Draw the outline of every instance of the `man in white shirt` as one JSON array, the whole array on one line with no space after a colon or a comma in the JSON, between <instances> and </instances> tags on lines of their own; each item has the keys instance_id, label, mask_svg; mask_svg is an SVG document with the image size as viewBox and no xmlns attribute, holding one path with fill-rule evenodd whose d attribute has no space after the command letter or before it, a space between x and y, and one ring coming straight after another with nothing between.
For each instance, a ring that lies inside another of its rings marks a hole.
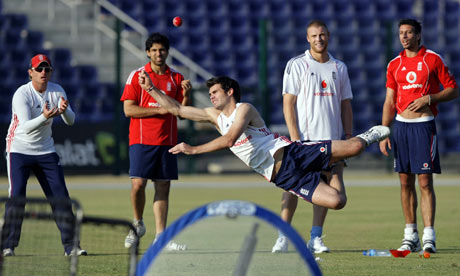
<instances>
[{"instance_id":1,"label":"man in white shirt","mask_svg":"<svg viewBox=\"0 0 460 276\"><path fill-rule=\"evenodd\" d=\"M52 125L54 117L60 116L66 125L74 125L75 115L70 106L64 89L58 84L49 82L52 72L51 61L46 55L38 54L31 59L28 71L30 81L17 89L12 99L12 117L6 140L6 154L9 185L9 198L26 198L26 187L30 172L34 172L45 194L48 199L60 199L69 200L69 194L65 184L63 170L54 146L52 135ZM2 252L3 256L14 256L14 248L18 246L23 218L19 217L16 221L6 223L3 234ZM72 252L74 234L73 229L59 220L55 220L61 233L61 239L66 256L73 254L86 255L86 251L79 248L77 252ZM24 205L17 204L12 201L7 203L5 213L7 217L10 212L17 212L22 213L20 209L24 210ZM73 216L70 204L58 205L53 205L53 212L63 212L69 216Z\"/></svg>"},{"instance_id":2,"label":"man in white shirt","mask_svg":"<svg viewBox=\"0 0 460 276\"><path fill-rule=\"evenodd\" d=\"M312 141L348 139L352 137L352 110L351 105L352 93L346 65L332 56L328 51L329 32L325 23L314 19L307 27L307 39L311 48L304 53L289 60L285 69L283 80L283 110L291 141ZM324 244L322 238L323 227L327 212L327 208L313 205L313 218L308 247L314 253L330 252ZM323 172L327 179L327 183L335 188L346 197L343 181L343 173L344 161L339 161ZM281 218L291 224L297 205L298 197L288 192L283 192ZM288 248L287 238L279 231L279 236L272 249L273 253L287 252Z\"/></svg>"}]
</instances>

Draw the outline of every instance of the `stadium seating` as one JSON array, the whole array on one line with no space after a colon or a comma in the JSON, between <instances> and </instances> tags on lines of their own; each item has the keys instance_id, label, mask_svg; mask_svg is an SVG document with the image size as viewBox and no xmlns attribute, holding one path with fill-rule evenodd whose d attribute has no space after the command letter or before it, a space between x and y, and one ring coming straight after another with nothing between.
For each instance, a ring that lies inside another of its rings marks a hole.
<instances>
[{"instance_id":1,"label":"stadium seating","mask_svg":"<svg viewBox=\"0 0 460 276\"><path fill-rule=\"evenodd\" d=\"M268 22L268 50L267 57L268 85L270 96L270 123L284 124L283 114L280 108L283 71L289 59L304 52L308 46L305 27L311 19L321 19L327 23L331 34L329 49L333 56L344 61L348 69L354 96L353 106L356 131L365 130L372 123L378 123L385 94L385 70L388 60L400 53L401 47L397 34L397 19L417 16L423 24L423 44L442 55L451 70L460 82L460 4L456 1L448 0L441 2L434 0L419 1L413 0L267 0L144 0L140 1L124 0L109 0L152 32L165 33L170 39L173 46L215 75L225 74L238 79L243 87L245 99L256 99L255 93L259 78L258 70L259 24L262 19ZM38 32L30 31L27 16L15 14L1 14L0 19L0 60L11 71L0 70L6 86L17 87L27 75L23 73L32 54L43 51L44 36ZM107 99L114 87L99 83L95 67L73 67L71 52L67 49L50 49L50 53L55 69L53 80L61 83L68 92L69 97L82 98L87 96ZM445 104L440 104L440 129L459 129L460 111L458 107L447 107L443 110ZM93 101L93 106L89 108L90 104L79 99L75 109L84 113L83 117L89 119L97 117L85 112L106 113L115 108L108 101ZM452 142L456 137L450 131L445 141L440 135L442 149L460 151ZM181 16L184 24L179 28L172 27L171 21L174 16ZM444 116L452 116L453 120L447 120ZM445 110L448 115L441 115Z\"/></svg>"},{"instance_id":2,"label":"stadium seating","mask_svg":"<svg viewBox=\"0 0 460 276\"><path fill-rule=\"evenodd\" d=\"M0 106L0 120L8 123L11 119L11 97L17 88L29 81L27 70L29 66L30 58L36 54L41 53L49 55L53 63L54 71L51 80L56 82L63 86L71 102L75 99L82 98L82 94L81 83L90 84L98 83L97 74L97 69L93 66L82 66L74 67L71 63L71 53L69 49L56 48L49 51L44 49L44 37L41 32L30 30L27 17L23 14L0 14L0 59L3 69L0 69L1 79L1 91L8 97L3 97ZM95 103L86 102L79 111L91 113L94 108L89 106ZM90 114L82 114L81 118L91 118Z\"/></svg>"}]
</instances>

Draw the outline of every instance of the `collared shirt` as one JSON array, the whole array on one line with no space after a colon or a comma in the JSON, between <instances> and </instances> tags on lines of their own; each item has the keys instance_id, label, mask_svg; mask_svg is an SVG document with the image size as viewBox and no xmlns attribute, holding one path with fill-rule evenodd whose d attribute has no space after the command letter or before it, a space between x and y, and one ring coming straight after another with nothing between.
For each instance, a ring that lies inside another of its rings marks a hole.
<instances>
[{"instance_id":1,"label":"collared shirt","mask_svg":"<svg viewBox=\"0 0 460 276\"><path fill-rule=\"evenodd\" d=\"M144 66L132 72L128 78L120 101L131 100L136 102L139 106L147 108L156 108L160 107L158 102L144 90L140 86L138 80L139 73L143 69L148 73L154 85L165 94L181 103L183 99L183 91L181 85L182 80L184 79L183 75L167 67L165 74L159 75L152 71L150 62ZM129 131L129 144L160 145L175 145L177 142L177 121L176 117L170 114L139 118L131 117Z\"/></svg>"},{"instance_id":2,"label":"collared shirt","mask_svg":"<svg viewBox=\"0 0 460 276\"><path fill-rule=\"evenodd\" d=\"M327 140L332 139L337 140L341 139L343 132L343 125L341 115L341 101L353 98L348 72L346 65L329 54L329 60L324 63L320 63L313 59L308 49L304 54L295 57L288 61L285 70L283 80L283 94L291 94L297 96L296 108L298 128L300 132L301 140Z\"/></svg>"},{"instance_id":3,"label":"collared shirt","mask_svg":"<svg viewBox=\"0 0 460 276\"><path fill-rule=\"evenodd\" d=\"M440 92L440 83L445 88L458 88L454 77L450 72L442 57L436 53L422 46L415 57L407 57L404 49L396 58L389 62L387 69L387 78L386 87L393 89L396 93L396 107L398 115L404 111L410 103L416 99L429 94L435 94ZM436 103L432 103L429 108L435 116L438 112Z\"/></svg>"}]
</instances>

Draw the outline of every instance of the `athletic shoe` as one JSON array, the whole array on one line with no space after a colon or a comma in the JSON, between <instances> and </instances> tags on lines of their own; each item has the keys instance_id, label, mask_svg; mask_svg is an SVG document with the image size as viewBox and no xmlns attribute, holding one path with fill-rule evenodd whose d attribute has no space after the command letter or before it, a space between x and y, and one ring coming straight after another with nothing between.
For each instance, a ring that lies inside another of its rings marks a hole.
<instances>
[{"instance_id":1,"label":"athletic shoe","mask_svg":"<svg viewBox=\"0 0 460 276\"><path fill-rule=\"evenodd\" d=\"M420 242L418 234L418 232L413 230L414 229L406 228L404 231L405 233L400 248L398 248L398 251L410 250L412 252L417 252L421 250Z\"/></svg>"},{"instance_id":2,"label":"athletic shoe","mask_svg":"<svg viewBox=\"0 0 460 276\"><path fill-rule=\"evenodd\" d=\"M423 251L426 251L430 253L435 253L437 252L436 248L436 244L434 240L423 240Z\"/></svg>"},{"instance_id":3,"label":"athletic shoe","mask_svg":"<svg viewBox=\"0 0 460 276\"><path fill-rule=\"evenodd\" d=\"M311 240L307 243L307 247L311 252L316 253L330 252L329 248L325 246L323 242L322 237L316 237L312 240Z\"/></svg>"},{"instance_id":4,"label":"athletic shoe","mask_svg":"<svg viewBox=\"0 0 460 276\"><path fill-rule=\"evenodd\" d=\"M10 248L5 248L7 249L3 249L2 254L4 257L11 256L15 256L14 249Z\"/></svg>"},{"instance_id":5,"label":"athletic shoe","mask_svg":"<svg viewBox=\"0 0 460 276\"><path fill-rule=\"evenodd\" d=\"M286 253L288 250L288 242L286 238L287 237L281 236L283 237L278 237L275 243L275 244L272 249L272 253Z\"/></svg>"},{"instance_id":6,"label":"athletic shoe","mask_svg":"<svg viewBox=\"0 0 460 276\"><path fill-rule=\"evenodd\" d=\"M184 244L179 244L173 241L171 241L165 246L165 250L168 251L183 251L187 250L187 246Z\"/></svg>"},{"instance_id":7,"label":"athletic shoe","mask_svg":"<svg viewBox=\"0 0 460 276\"><path fill-rule=\"evenodd\" d=\"M366 141L367 146L371 145L371 144L382 140L390 136L390 128L385 126L379 125L371 128L367 131L363 133L356 136L357 137L361 138Z\"/></svg>"},{"instance_id":8,"label":"athletic shoe","mask_svg":"<svg viewBox=\"0 0 460 276\"><path fill-rule=\"evenodd\" d=\"M139 221L135 222L134 221L133 225L136 230L138 239L145 235L146 229L144 224L142 220ZM136 240L136 236L133 230L130 230L128 234L125 239L125 243L124 244L125 248L129 248L134 244Z\"/></svg>"},{"instance_id":9,"label":"athletic shoe","mask_svg":"<svg viewBox=\"0 0 460 276\"><path fill-rule=\"evenodd\" d=\"M76 249L77 256L87 256L87 251L78 247L77 251ZM75 250L70 251L72 252L65 252L64 256L74 256L75 252Z\"/></svg>"}]
</instances>

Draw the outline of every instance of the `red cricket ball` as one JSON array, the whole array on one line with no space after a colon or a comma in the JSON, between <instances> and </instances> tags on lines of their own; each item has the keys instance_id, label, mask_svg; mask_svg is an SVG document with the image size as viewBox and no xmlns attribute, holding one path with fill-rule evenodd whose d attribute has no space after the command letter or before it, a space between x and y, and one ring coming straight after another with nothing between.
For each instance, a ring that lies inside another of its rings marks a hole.
<instances>
[{"instance_id":1,"label":"red cricket ball","mask_svg":"<svg viewBox=\"0 0 460 276\"><path fill-rule=\"evenodd\" d=\"M177 16L173 18L173 25L176 27L180 27L182 25L182 21L181 17Z\"/></svg>"}]
</instances>

